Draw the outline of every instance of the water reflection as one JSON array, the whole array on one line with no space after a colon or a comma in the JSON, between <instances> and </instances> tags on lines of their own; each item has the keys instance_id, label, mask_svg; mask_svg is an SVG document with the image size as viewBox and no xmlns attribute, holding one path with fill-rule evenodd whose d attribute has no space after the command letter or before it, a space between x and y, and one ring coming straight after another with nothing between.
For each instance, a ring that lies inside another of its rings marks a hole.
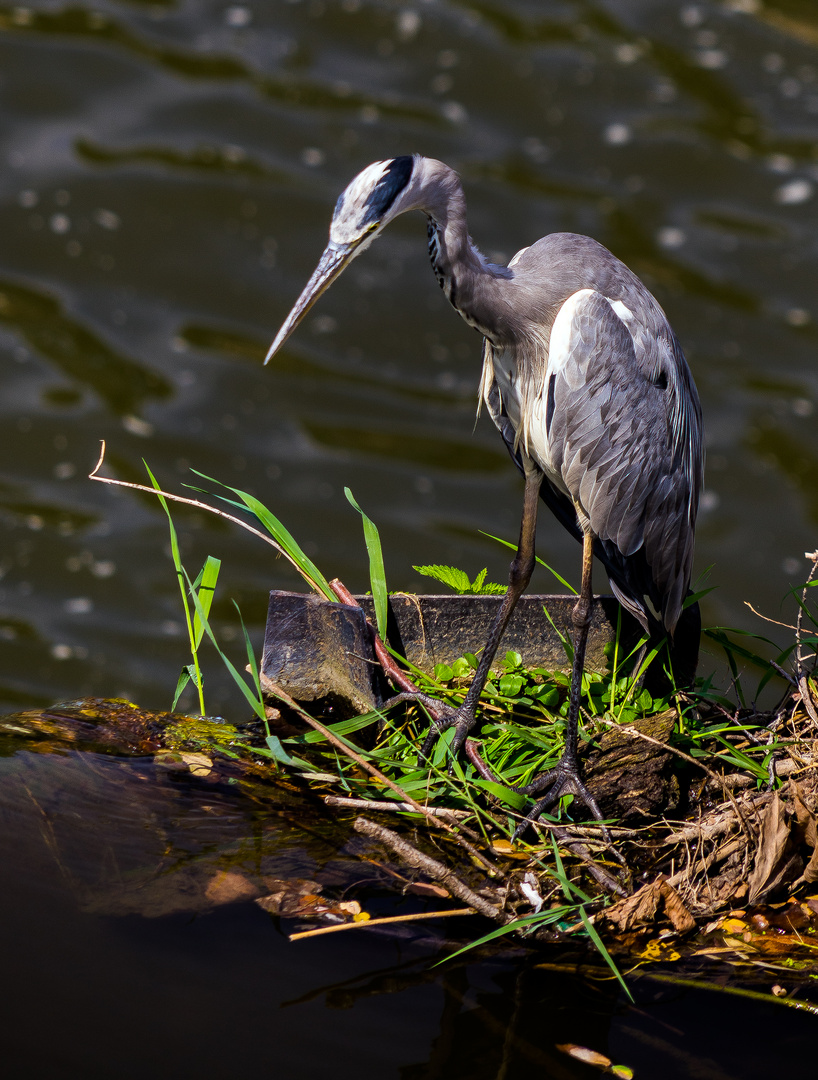
<instances>
[{"instance_id":1,"label":"water reflection","mask_svg":"<svg viewBox=\"0 0 818 1080\"><path fill-rule=\"evenodd\" d=\"M538 7L521 2L400 4L387 0L319 0L261 5L43 3L0 6L0 236L0 363L3 373L0 508L4 529L0 610L6 630L0 661L0 698L8 705L88 693L131 696L148 706L166 706L184 656L161 510L144 497L104 489L85 480L103 437L121 477L141 481L143 456L167 485L187 483L189 465L264 496L326 572L364 588L366 567L358 525L342 494L346 484L382 528L391 588L423 588L411 565L443 561L502 577L506 553L480 533L516 535L520 486L486 420L473 427L480 342L449 310L427 267L421 219L399 221L322 301L271 371L260 369L262 353L323 248L332 205L350 177L373 159L416 150L448 161L463 174L474 238L492 258L505 258L549 230L591 233L633 266L666 307L695 372L705 408L709 462L697 567L712 567L705 620L760 629L742 601L778 617L781 596L806 573L803 552L815 548L815 328L818 22L812 9L786 0L637 6L569 0ZM210 553L223 558L223 631L232 634L231 595L258 636L268 587L295 585L285 568L215 522L181 512L180 534L191 567ZM545 519L540 528L540 553L570 577L577 564L571 540ZM236 708L228 679L215 666L208 679L212 710Z\"/></svg>"},{"instance_id":2,"label":"water reflection","mask_svg":"<svg viewBox=\"0 0 818 1080\"><path fill-rule=\"evenodd\" d=\"M721 995L659 982L633 978L634 1004L627 1003L607 969L586 952L527 952L514 943L433 966L475 929L468 920L405 924L398 930L358 930L290 944L285 936L295 924L271 918L252 902L266 878L311 877L338 896L356 895L373 915L417 910L422 900L396 897L375 853L330 815L282 786L258 790L209 784L206 778L168 770L143 757L126 759L84 752L50 753L44 740L22 752L6 717L0 764L0 857L5 871L0 910L7 996L2 1019L4 1059L14 1075L110 1076L113 1060L118 1075L169 1077L192 1071L211 1077L270 1068L285 1076L325 1076L328 1062L339 1080L367 1075L430 1080L458 1077L481 1080L538 1074L567 1080L602 1075L566 1054L567 1044L591 1049L643 1076L753 1080L768 1076L770 1060L785 1069L804 1061L814 1038L814 1017L771 1004ZM712 979L719 961L705 958L702 976ZM768 992L771 975L757 971L758 987ZM42 1035L44 1001L49 999L48 1038Z\"/></svg>"}]
</instances>

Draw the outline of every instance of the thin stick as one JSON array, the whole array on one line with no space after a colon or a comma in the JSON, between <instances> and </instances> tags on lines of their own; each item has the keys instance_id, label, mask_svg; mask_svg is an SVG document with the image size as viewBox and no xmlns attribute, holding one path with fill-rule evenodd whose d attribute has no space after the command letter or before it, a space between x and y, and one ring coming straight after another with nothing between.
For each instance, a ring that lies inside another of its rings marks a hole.
<instances>
[{"instance_id":1,"label":"thin stick","mask_svg":"<svg viewBox=\"0 0 818 1080\"><path fill-rule=\"evenodd\" d=\"M481 863L493 876L497 874L497 868L475 847L470 843L450 824L442 816L433 814L413 799L397 784L336 736L327 728L308 713L281 688L262 673L260 677L262 689L283 702L305 720L314 730L318 731L337 749L352 760L373 777L391 789L417 813L421 814L430 823L444 828L467 852Z\"/></svg>"},{"instance_id":2,"label":"thin stick","mask_svg":"<svg viewBox=\"0 0 818 1080\"><path fill-rule=\"evenodd\" d=\"M371 800L328 795L323 798L326 805L343 808L362 809L381 812L402 812L416 813L414 807L409 803L381 800ZM465 819L474 815L472 811L458 810L454 809L426 806L427 815L458 819Z\"/></svg>"},{"instance_id":3,"label":"thin stick","mask_svg":"<svg viewBox=\"0 0 818 1080\"><path fill-rule=\"evenodd\" d=\"M289 935L287 939L291 942L326 934L349 930L376 928L384 925L449 917L474 915L475 911L472 907L467 908L444 910L434 912L414 914L357 921L332 925Z\"/></svg>"},{"instance_id":4,"label":"thin stick","mask_svg":"<svg viewBox=\"0 0 818 1080\"><path fill-rule=\"evenodd\" d=\"M748 601L744 601L745 605L757 616L763 620L775 625L781 626L786 629L794 631L797 627L776 620L764 615L755 609L753 605Z\"/></svg>"},{"instance_id":5,"label":"thin stick","mask_svg":"<svg viewBox=\"0 0 818 1080\"><path fill-rule=\"evenodd\" d=\"M809 686L807 674L805 669L802 640L802 630L803 612L806 605L806 591L818 570L818 551L804 553L806 558L812 560L812 565L802 593L802 601L798 609L796 624L796 677L801 698L807 712L814 724L818 727L818 716Z\"/></svg>"},{"instance_id":6,"label":"thin stick","mask_svg":"<svg viewBox=\"0 0 818 1080\"><path fill-rule=\"evenodd\" d=\"M490 903L471 889L446 866L419 851L396 833L365 818L359 816L354 823L355 830L374 839L378 840L391 849L413 868L421 870L434 880L444 885L452 894L473 907L476 911L493 920L504 924L512 919L501 908Z\"/></svg>"},{"instance_id":7,"label":"thin stick","mask_svg":"<svg viewBox=\"0 0 818 1080\"><path fill-rule=\"evenodd\" d=\"M275 548L283 556L287 559L296 570L314 590L323 596L324 594L317 584L276 540L268 534L260 531L248 523L224 511L198 500L180 496L144 485L98 475L99 470L103 464L106 450L105 440L101 440L101 450L99 460L87 478L107 484L124 487L144 492L156 496L160 494L167 499L203 510L225 519L249 532Z\"/></svg>"}]
</instances>

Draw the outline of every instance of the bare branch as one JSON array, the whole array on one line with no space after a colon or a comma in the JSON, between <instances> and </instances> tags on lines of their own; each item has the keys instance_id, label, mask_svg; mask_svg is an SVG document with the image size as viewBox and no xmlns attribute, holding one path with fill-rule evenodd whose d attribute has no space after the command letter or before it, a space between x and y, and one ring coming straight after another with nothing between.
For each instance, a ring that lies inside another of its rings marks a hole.
<instances>
[{"instance_id":1,"label":"bare branch","mask_svg":"<svg viewBox=\"0 0 818 1080\"><path fill-rule=\"evenodd\" d=\"M101 450L99 460L87 478L104 483L129 488L156 496L161 495L166 499L203 510L225 519L249 532L277 550L279 554L285 557L310 586L314 590L323 596L324 594L317 584L276 540L268 534L260 531L245 521L201 501L177 495L149 486L98 475L99 470L103 464L106 447L105 440L101 440Z\"/></svg>"}]
</instances>

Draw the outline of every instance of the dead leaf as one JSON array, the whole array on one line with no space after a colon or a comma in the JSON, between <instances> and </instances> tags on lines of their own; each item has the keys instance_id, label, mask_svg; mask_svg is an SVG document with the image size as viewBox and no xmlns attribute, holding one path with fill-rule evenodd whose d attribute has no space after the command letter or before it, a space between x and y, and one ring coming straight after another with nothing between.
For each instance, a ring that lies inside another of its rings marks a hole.
<instances>
[{"instance_id":1,"label":"dead leaf","mask_svg":"<svg viewBox=\"0 0 818 1080\"><path fill-rule=\"evenodd\" d=\"M803 954L804 950L813 951L818 947L802 937L792 934L784 934L774 936L760 935L753 937L753 945L759 954L769 957L789 957Z\"/></svg>"},{"instance_id":2,"label":"dead leaf","mask_svg":"<svg viewBox=\"0 0 818 1080\"><path fill-rule=\"evenodd\" d=\"M206 887L205 894L207 900L214 904L219 905L250 899L255 899L258 895L259 891L258 887L242 874L236 871L221 871L214 875Z\"/></svg>"},{"instance_id":3,"label":"dead leaf","mask_svg":"<svg viewBox=\"0 0 818 1080\"><path fill-rule=\"evenodd\" d=\"M618 902L603 912L604 918L622 931L630 930L638 923L649 923L654 921L660 901L660 895L655 882L643 886L632 896Z\"/></svg>"},{"instance_id":4,"label":"dead leaf","mask_svg":"<svg viewBox=\"0 0 818 1080\"><path fill-rule=\"evenodd\" d=\"M612 1063L610 1059L603 1055L588 1048L573 1044L558 1044L556 1048L562 1052L580 1061L606 1069L610 1067Z\"/></svg>"},{"instance_id":5,"label":"dead leaf","mask_svg":"<svg viewBox=\"0 0 818 1080\"><path fill-rule=\"evenodd\" d=\"M811 883L818 880L818 826L815 815L807 806L803 799L801 790L798 784L791 780L790 787L793 797L797 826L801 841L812 849L812 854L800 878L794 883L793 888L803 883Z\"/></svg>"},{"instance_id":6,"label":"dead leaf","mask_svg":"<svg viewBox=\"0 0 818 1080\"><path fill-rule=\"evenodd\" d=\"M182 761L188 766L192 775L197 776L207 776L212 772L213 766L213 762L211 758L204 754L200 753L190 753L184 752L180 755Z\"/></svg>"},{"instance_id":7,"label":"dead leaf","mask_svg":"<svg viewBox=\"0 0 818 1080\"><path fill-rule=\"evenodd\" d=\"M428 896L436 898L447 898L451 894L443 887L432 883L422 882L412 882L405 887L405 892L423 896Z\"/></svg>"},{"instance_id":8,"label":"dead leaf","mask_svg":"<svg viewBox=\"0 0 818 1080\"><path fill-rule=\"evenodd\" d=\"M656 940L649 942L639 955L640 959L655 962L672 962L681 959L681 954L666 943Z\"/></svg>"},{"instance_id":9,"label":"dead leaf","mask_svg":"<svg viewBox=\"0 0 818 1080\"><path fill-rule=\"evenodd\" d=\"M304 879L296 879L284 880L269 878L264 878L264 885L271 890L269 894L256 900L258 905L272 914L290 916L299 910L303 905L303 898L310 895L317 896L320 892L321 887L319 883Z\"/></svg>"},{"instance_id":10,"label":"dead leaf","mask_svg":"<svg viewBox=\"0 0 818 1080\"><path fill-rule=\"evenodd\" d=\"M748 944L743 938L738 938L726 935L723 940L725 945L741 953L746 953L758 951L753 946Z\"/></svg>"},{"instance_id":11,"label":"dead leaf","mask_svg":"<svg viewBox=\"0 0 818 1080\"><path fill-rule=\"evenodd\" d=\"M742 934L750 929L748 923L742 919L728 917L716 923L715 928L729 934Z\"/></svg>"},{"instance_id":12,"label":"dead leaf","mask_svg":"<svg viewBox=\"0 0 818 1080\"><path fill-rule=\"evenodd\" d=\"M676 932L685 933L695 930L695 921L678 894L669 884L664 876L660 876L657 880L642 887L632 896L615 904L604 912L604 918L622 931L631 930L638 922L643 924L654 922L661 905Z\"/></svg>"},{"instance_id":13,"label":"dead leaf","mask_svg":"<svg viewBox=\"0 0 818 1080\"><path fill-rule=\"evenodd\" d=\"M783 886L795 880L800 873L803 863L797 851L797 845L788 821L784 805L777 791L772 800L762 811L758 848L753 869L748 881L749 889L749 903L753 904L774 893Z\"/></svg>"},{"instance_id":14,"label":"dead leaf","mask_svg":"<svg viewBox=\"0 0 818 1080\"><path fill-rule=\"evenodd\" d=\"M356 901L351 901L341 902L336 905L338 910L342 911L355 917L361 914L362 910L360 904Z\"/></svg>"},{"instance_id":15,"label":"dead leaf","mask_svg":"<svg viewBox=\"0 0 818 1080\"><path fill-rule=\"evenodd\" d=\"M677 891L670 885L666 879L662 878L658 883L664 909L674 929L679 933L688 933L696 928L695 920L683 902Z\"/></svg>"},{"instance_id":16,"label":"dead leaf","mask_svg":"<svg viewBox=\"0 0 818 1080\"><path fill-rule=\"evenodd\" d=\"M321 895L321 886L316 882L304 879L279 880L267 878L264 884L273 890L267 895L256 899L256 903L268 913L288 918L308 919L313 920L323 919L333 922L365 921L369 919L369 915L363 912L358 901L336 901Z\"/></svg>"},{"instance_id":17,"label":"dead leaf","mask_svg":"<svg viewBox=\"0 0 818 1080\"><path fill-rule=\"evenodd\" d=\"M492 848L495 853L500 854L511 854L514 850L514 846L508 839L497 839L492 842Z\"/></svg>"}]
</instances>

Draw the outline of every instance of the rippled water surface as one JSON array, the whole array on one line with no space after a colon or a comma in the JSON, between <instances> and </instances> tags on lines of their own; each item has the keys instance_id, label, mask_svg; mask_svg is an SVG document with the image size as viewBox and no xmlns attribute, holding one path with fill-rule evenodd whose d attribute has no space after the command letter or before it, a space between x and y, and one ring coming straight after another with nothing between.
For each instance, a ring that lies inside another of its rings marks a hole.
<instances>
[{"instance_id":1,"label":"rippled water surface","mask_svg":"<svg viewBox=\"0 0 818 1080\"><path fill-rule=\"evenodd\" d=\"M260 367L265 348L318 259L336 195L370 160L415 150L446 160L463 174L473 236L498 260L551 230L574 230L600 238L641 275L665 306L690 358L705 409L709 461L696 564L717 588L706 601L706 621L759 629L744 600L777 618L786 589L805 577L804 551L816 547L818 437L815 433L818 134L818 15L806 0L704 2L327 2L240 4L186 3L0 6L0 360L3 383L0 701L11 705L84 693L129 695L145 706L164 706L185 652L162 511L152 499L88 482L103 437L115 475L144 480L142 457L169 488L191 481L189 465L259 494L295 532L325 572L361 589L367 582L359 521L342 496L346 484L382 528L391 588L423 589L411 564L443 560L502 579L506 557L480 530L515 537L522 488L488 419L474 423L480 340L449 309L428 268L421 215L403 217L334 287L270 368ZM258 636L269 586L298 587L292 574L261 545L201 515L177 516L191 570L210 552L225 561L218 612L227 639L236 633L230 597ZM539 550L568 576L577 577L578 552L572 540L544 515ZM210 709L229 709L230 688L215 668L210 678Z\"/></svg>"},{"instance_id":2,"label":"rippled water surface","mask_svg":"<svg viewBox=\"0 0 818 1080\"><path fill-rule=\"evenodd\" d=\"M417 151L446 160L464 177L474 239L499 261L551 230L571 230L596 236L641 275L667 310L695 373L706 416L708 462L696 565L717 588L705 600L705 621L763 630L743 601L779 618L781 597L807 574L803 553L818 546L818 436L815 425L818 252L818 14L812 0L474 0L272 0L255 2L0 3L0 523L0 709L87 695L127 695L144 706L167 708L185 652L163 511L152 498L86 480L105 438L111 473L144 481L143 457L166 487L182 490L190 466L256 493L281 516L327 575L367 587L359 519L342 495L346 484L382 529L391 588L423 589L412 563L450 562L501 581L507 559L479 530L515 537L522 487L489 420L474 421L481 343L447 305L428 267L422 217L403 217L327 294L273 365L261 367L266 348L321 254L334 201L351 176L374 159ZM478 973L386 999L378 972L404 960L349 941L293 955L262 915L165 916L147 930L136 915L78 914L57 887L52 855L20 846L30 827L8 810L9 865L22 867L6 922L28 911L27 941L41 934L36 964L21 944L14 955L21 971L44 973L22 996L18 1034L45 1008L67 1042L82 1023L99 1056L83 1075L106 1075L106 1054L116 1054L116 986L104 957L140 973L123 1003L131 1020L146 1017L144 999L161 988L160 1008L180 1019L140 1043L131 1075L189 1044L190 1074L215 1061L201 1034L268 1030L271 1061L285 1030L302 1038L302 1075L314 1075L340 1036L314 1043L328 1015L322 1003L271 1015L266 993L338 1004L315 989L369 972L341 1031L375 1060L387 1044L393 1052L385 1076L476 1076L475 1056L445 1054L434 1038L477 1000L480 1033L505 1030L519 975ZM268 588L299 586L268 548L202 514L180 511L177 520L187 563L194 572L208 553L224 560L216 623L223 640L241 660L232 597L259 642ZM678 1000L658 1024L618 1048L681 1046L678 1075L735 1076L724 1045L697 1044L709 1071L685 1071L686 1033L708 1028ZM575 543L543 515L539 552L575 580L580 556ZM215 662L206 671L211 712L243 709ZM66 785L85 813L78 763L42 788ZM263 1042L228 1059L241 1069L260 1060ZM394 1001L405 1011L403 1025L390 1026ZM86 991L77 999L75 974L84 971Z\"/></svg>"}]
</instances>

